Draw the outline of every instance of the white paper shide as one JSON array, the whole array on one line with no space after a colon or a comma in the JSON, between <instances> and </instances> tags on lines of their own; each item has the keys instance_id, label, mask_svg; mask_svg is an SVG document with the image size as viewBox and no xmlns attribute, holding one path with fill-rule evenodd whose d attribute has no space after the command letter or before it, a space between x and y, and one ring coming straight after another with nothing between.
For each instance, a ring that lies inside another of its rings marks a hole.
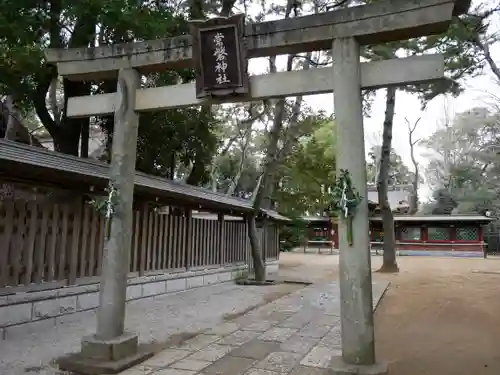
<instances>
[{"instance_id":1,"label":"white paper shide","mask_svg":"<svg viewBox=\"0 0 500 375\"><path fill-rule=\"evenodd\" d=\"M231 83L227 76L226 72L228 67L227 60L227 53L226 48L224 42L224 35L219 32L214 35L213 41L215 48L213 54L216 60L215 68L216 76L216 80L217 84L222 85L222 84Z\"/></svg>"}]
</instances>

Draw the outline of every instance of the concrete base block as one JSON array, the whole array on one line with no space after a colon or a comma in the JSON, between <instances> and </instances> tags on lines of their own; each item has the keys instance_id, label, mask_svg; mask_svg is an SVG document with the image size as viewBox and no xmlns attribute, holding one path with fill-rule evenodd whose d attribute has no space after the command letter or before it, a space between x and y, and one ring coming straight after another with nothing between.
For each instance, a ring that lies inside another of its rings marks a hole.
<instances>
[{"instance_id":1,"label":"concrete base block","mask_svg":"<svg viewBox=\"0 0 500 375\"><path fill-rule=\"evenodd\" d=\"M341 356L337 356L332 359L328 368L328 374L333 375L388 375L388 365L382 362L371 365L356 365L348 364L344 362Z\"/></svg>"},{"instance_id":2,"label":"concrete base block","mask_svg":"<svg viewBox=\"0 0 500 375\"><path fill-rule=\"evenodd\" d=\"M79 374L86 375L115 374L135 365L145 360L154 354L140 349L138 345L138 336L132 333L125 333L121 336L111 340L101 340L93 336L85 337L82 341L82 348L81 352L66 356L58 360L59 368L64 371L74 372Z\"/></svg>"},{"instance_id":3,"label":"concrete base block","mask_svg":"<svg viewBox=\"0 0 500 375\"><path fill-rule=\"evenodd\" d=\"M82 349L81 353L84 357L105 360L117 360L137 353L138 345L138 336L132 333L125 332L124 334L119 337L109 340L102 340L94 336L84 337L82 341Z\"/></svg>"},{"instance_id":4,"label":"concrete base block","mask_svg":"<svg viewBox=\"0 0 500 375\"><path fill-rule=\"evenodd\" d=\"M80 353L72 354L59 359L57 362L60 370L83 375L93 375L116 374L128 369L152 357L154 353L150 351L142 350L140 347L135 354L115 361L109 361L96 359L85 357Z\"/></svg>"}]
</instances>

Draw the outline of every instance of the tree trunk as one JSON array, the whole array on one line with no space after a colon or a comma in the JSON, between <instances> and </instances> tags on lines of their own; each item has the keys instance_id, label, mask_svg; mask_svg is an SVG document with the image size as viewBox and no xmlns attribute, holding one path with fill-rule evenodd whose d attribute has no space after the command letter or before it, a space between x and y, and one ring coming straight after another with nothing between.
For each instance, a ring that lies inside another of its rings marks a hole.
<instances>
[{"instance_id":1,"label":"tree trunk","mask_svg":"<svg viewBox=\"0 0 500 375\"><path fill-rule=\"evenodd\" d=\"M37 78L38 83L34 100L35 108L40 120L52 137L54 142L54 149L60 152L77 156L79 155L79 144L81 131L89 122L89 118L80 119L68 118L66 115L68 97L89 95L90 91L90 84L86 82L76 82L63 79L64 95L65 98L63 114L60 125L52 118L47 108L46 101L47 94L54 79L57 79L57 70L55 66L47 66ZM98 12L89 11L89 13L78 18L75 24L74 30L68 44L68 48L81 47L88 47L95 39L95 26L97 22L97 16ZM60 19L62 12L62 1L53 0L51 3L49 29L50 39L50 48L62 48L62 36L60 23Z\"/></svg>"},{"instance_id":2,"label":"tree trunk","mask_svg":"<svg viewBox=\"0 0 500 375\"><path fill-rule=\"evenodd\" d=\"M274 180L277 167L280 161L280 156L278 152L278 144L283 127L286 112L285 109L285 99L278 99L275 104L273 123L272 127L268 135L268 142L263 171L256 188L256 194L253 194L253 213L247 218L248 232L255 272L255 281L264 283L266 279L265 262L262 258L262 250L261 245L258 240L256 222L257 216L262 208L270 208L271 196L274 185ZM302 97L297 97L290 121L289 130L291 126L297 125L298 115L302 101ZM276 72L276 56L269 57L269 66L271 74ZM293 0L288 0L285 19L289 18L294 4ZM294 55L289 55L287 59L286 70L292 71ZM309 68L309 60L302 66L305 70ZM297 7L295 7L295 16L297 16ZM286 140L284 147L287 147ZM293 140L289 138L289 143Z\"/></svg>"},{"instance_id":3,"label":"tree trunk","mask_svg":"<svg viewBox=\"0 0 500 375\"><path fill-rule=\"evenodd\" d=\"M499 67L491 54L488 42L484 41L486 42L481 41L480 35L476 35L474 39L473 40L476 45L481 49L488 64L491 70L496 77L498 82L500 83L500 67Z\"/></svg>"},{"instance_id":4,"label":"tree trunk","mask_svg":"<svg viewBox=\"0 0 500 375\"><path fill-rule=\"evenodd\" d=\"M90 91L90 85L87 83L70 81L64 78L64 84L65 100L64 111L60 127L57 128L60 130L53 134L54 146L55 151L76 156L79 156L79 151L80 137L83 129L89 126L90 118L70 118L66 116L67 102L70 97L89 95ZM88 148L88 139L86 139L87 145L84 145Z\"/></svg>"},{"instance_id":5,"label":"tree trunk","mask_svg":"<svg viewBox=\"0 0 500 375\"><path fill-rule=\"evenodd\" d=\"M255 281L259 283L265 283L266 279L266 270L265 261L263 260L260 241L259 241L256 222L256 216L258 216L254 213L249 215L247 219L247 228L251 251L252 261L253 259Z\"/></svg>"},{"instance_id":6,"label":"tree trunk","mask_svg":"<svg viewBox=\"0 0 500 375\"><path fill-rule=\"evenodd\" d=\"M80 157L84 158L88 158L89 156L89 150L90 126L90 122L85 122L87 123L82 124L81 135L80 156Z\"/></svg>"},{"instance_id":7,"label":"tree trunk","mask_svg":"<svg viewBox=\"0 0 500 375\"><path fill-rule=\"evenodd\" d=\"M383 130L383 137L380 164L380 169L377 184L379 206L381 211L384 234L383 255L383 264L379 271L384 272L399 272L396 260L395 241L394 219L388 199L388 180L390 165L390 155L392 139L392 130L395 106L396 89L393 87L387 88L386 109Z\"/></svg>"},{"instance_id":8,"label":"tree trunk","mask_svg":"<svg viewBox=\"0 0 500 375\"><path fill-rule=\"evenodd\" d=\"M415 125L411 126L408 120L406 120L408 124L409 138L410 154L413 165L415 170L413 179L412 184L412 193L410 199L409 215L413 215L416 214L418 210L419 198L418 194L419 180L419 167L415 157L414 148L416 144L417 144L419 140L414 140L413 137L414 132L420 120L420 118L413 124Z\"/></svg>"},{"instance_id":9,"label":"tree trunk","mask_svg":"<svg viewBox=\"0 0 500 375\"><path fill-rule=\"evenodd\" d=\"M7 110L6 113L6 126L4 139L10 140L17 141L17 137L18 139L16 128L17 122L16 120L17 112L11 95L7 95L4 104Z\"/></svg>"},{"instance_id":10,"label":"tree trunk","mask_svg":"<svg viewBox=\"0 0 500 375\"><path fill-rule=\"evenodd\" d=\"M247 220L248 230L248 235L250 242L252 259L254 264L255 276L256 282L266 282L266 276L265 263L262 258L262 248L258 238L256 220L259 213L264 204L270 201L269 196L271 192L273 184L273 180L277 164L278 150L278 143L282 129L285 109L284 106L284 100L280 99L276 105L273 126L270 131L267 149L263 171L252 197L253 203L253 213L249 215Z\"/></svg>"},{"instance_id":11,"label":"tree trunk","mask_svg":"<svg viewBox=\"0 0 500 375\"><path fill-rule=\"evenodd\" d=\"M196 154L195 157L192 167L188 176L186 179L185 183L189 185L198 186L202 184L206 170L205 169L205 164L203 160L202 161L202 157L197 155Z\"/></svg>"},{"instance_id":12,"label":"tree trunk","mask_svg":"<svg viewBox=\"0 0 500 375\"><path fill-rule=\"evenodd\" d=\"M249 135L248 133L245 142L242 146L240 164L239 162L238 170L236 175L232 180L230 184L226 193L226 195L232 196L236 190L237 187L243 173L243 169L247 154L247 152L251 136L251 132Z\"/></svg>"},{"instance_id":13,"label":"tree trunk","mask_svg":"<svg viewBox=\"0 0 500 375\"><path fill-rule=\"evenodd\" d=\"M43 147L35 137L31 135L29 130L23 124L21 115L16 106L15 101L11 95L7 95L3 103L0 101L0 125L2 122L2 118L5 125L5 131L3 135L5 139L21 143Z\"/></svg>"}]
</instances>

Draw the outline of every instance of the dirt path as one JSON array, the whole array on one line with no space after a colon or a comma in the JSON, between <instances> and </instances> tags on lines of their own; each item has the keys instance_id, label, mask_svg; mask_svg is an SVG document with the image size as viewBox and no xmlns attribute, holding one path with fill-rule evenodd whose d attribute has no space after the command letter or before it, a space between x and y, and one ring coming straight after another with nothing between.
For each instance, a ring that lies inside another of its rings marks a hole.
<instances>
[{"instance_id":1,"label":"dirt path","mask_svg":"<svg viewBox=\"0 0 500 375\"><path fill-rule=\"evenodd\" d=\"M500 259L468 259L401 257L399 261L401 272L396 275L374 274L374 278L384 278L392 283L377 312L375 319L376 324L377 358L390 362L390 375L491 375L500 375ZM295 274L313 273L316 280L337 277L336 268L339 259L335 256L294 253L284 255L282 260L284 273ZM373 257L373 269L380 267L381 257Z\"/></svg>"}]
</instances>

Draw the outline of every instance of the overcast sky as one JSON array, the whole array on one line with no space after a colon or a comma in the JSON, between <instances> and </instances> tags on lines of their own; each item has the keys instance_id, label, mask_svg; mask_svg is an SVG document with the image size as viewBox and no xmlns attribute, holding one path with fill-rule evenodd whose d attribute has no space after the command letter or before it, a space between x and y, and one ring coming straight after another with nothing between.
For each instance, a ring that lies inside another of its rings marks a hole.
<instances>
[{"instance_id":1,"label":"overcast sky","mask_svg":"<svg viewBox=\"0 0 500 375\"><path fill-rule=\"evenodd\" d=\"M393 130L393 147L401 156L404 162L412 169L408 137L408 130L405 117L413 122L422 117L414 134L416 138L425 138L434 132L442 122L446 112L451 118L455 114L477 106L486 106L488 101L488 93L500 97L500 84L495 81L490 70L486 69L483 75L464 82L465 92L456 98L440 96L429 103L425 111L421 112L421 104L417 97L398 90L396 97L396 106ZM371 112L371 117L364 117L365 143L367 152L371 145L376 144L382 132L385 107L385 89L380 89L377 93ZM320 95L307 96L304 101L311 107L324 110L329 114L333 113L333 94L324 94ZM250 63L250 70L252 74L264 73L267 69L268 64L266 59L253 59ZM491 52L495 60L500 62L500 42L491 48ZM424 148L417 148L416 153L420 164L425 166ZM420 188L421 201L430 197L430 190L425 185ZM500 32L499 16L495 18L489 32ZM278 61L283 69L285 62L285 58L279 58ZM494 2L499 0L489 0Z\"/></svg>"}]
</instances>

